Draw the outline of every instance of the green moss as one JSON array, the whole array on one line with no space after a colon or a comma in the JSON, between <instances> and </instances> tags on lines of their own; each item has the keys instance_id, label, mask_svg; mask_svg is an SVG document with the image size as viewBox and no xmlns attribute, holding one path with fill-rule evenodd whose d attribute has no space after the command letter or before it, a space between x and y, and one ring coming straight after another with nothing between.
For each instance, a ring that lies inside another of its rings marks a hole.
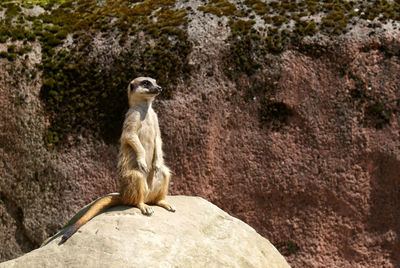
<instances>
[{"instance_id":1,"label":"green moss","mask_svg":"<svg viewBox=\"0 0 400 268\"><path fill-rule=\"evenodd\" d=\"M207 6L201 6L197 9L206 13L210 13L219 16L219 17L224 16L229 16L234 14L236 10L236 6L234 4L224 0L211 0Z\"/></svg>"},{"instance_id":2,"label":"green moss","mask_svg":"<svg viewBox=\"0 0 400 268\"><path fill-rule=\"evenodd\" d=\"M17 54L15 53L7 53L6 58L10 61L15 61L17 58Z\"/></svg>"},{"instance_id":3,"label":"green moss","mask_svg":"<svg viewBox=\"0 0 400 268\"><path fill-rule=\"evenodd\" d=\"M258 15L263 15L268 14L270 10L267 4L263 2L259 1L258 1L252 5L251 8L256 11L254 12Z\"/></svg>"},{"instance_id":4,"label":"green moss","mask_svg":"<svg viewBox=\"0 0 400 268\"><path fill-rule=\"evenodd\" d=\"M317 31L317 28L315 22L311 21L312 22L300 20L297 23L296 21L295 27L293 30L293 31L296 35L295 34L295 38L299 39L299 40L305 36L310 36L314 35Z\"/></svg>"},{"instance_id":5,"label":"green moss","mask_svg":"<svg viewBox=\"0 0 400 268\"><path fill-rule=\"evenodd\" d=\"M4 43L8 40L8 36L6 35L1 35L0 33L0 43Z\"/></svg>"},{"instance_id":6,"label":"green moss","mask_svg":"<svg viewBox=\"0 0 400 268\"><path fill-rule=\"evenodd\" d=\"M271 18L274 25L278 27L282 25L283 23L287 21L288 20L284 17L277 15L273 16L271 17L273 18Z\"/></svg>"},{"instance_id":7,"label":"green moss","mask_svg":"<svg viewBox=\"0 0 400 268\"><path fill-rule=\"evenodd\" d=\"M305 26L304 30L304 34L307 35L311 36L317 33L317 29L316 25L314 21L310 21L312 22L307 22L307 24Z\"/></svg>"},{"instance_id":8,"label":"green moss","mask_svg":"<svg viewBox=\"0 0 400 268\"><path fill-rule=\"evenodd\" d=\"M85 0L79 0L76 5L69 5L68 1L57 8L53 8L51 13L42 14L38 20L33 20L32 24L37 38L41 41L43 56L42 60L43 84L40 95L51 117L51 124L46 135L46 140L51 147L62 142L65 133L72 132L77 128L83 127L97 131L104 140L114 142L119 135L126 105L120 105L126 102L126 86L131 79L137 76L151 76L157 78L158 82L164 89L162 98L172 98L174 86L182 73L188 70L186 59L191 50L191 45L187 40L187 34L185 29L187 25L186 10L177 10L172 8L176 1L164 0L148 0L133 5L125 1L108 1L102 6L96 6L93 1ZM116 28L119 34L119 44L124 47L120 55L110 56L107 67L103 67L96 59L89 56L89 52L93 50L92 45L94 36L100 31L106 37L112 35ZM62 45L68 34L72 35L77 46L62 50L54 49ZM137 42L135 38L138 31L147 32L146 39L152 39L152 43ZM156 19L151 20L151 16Z\"/></svg>"},{"instance_id":9,"label":"green moss","mask_svg":"<svg viewBox=\"0 0 400 268\"><path fill-rule=\"evenodd\" d=\"M57 129L53 130L51 128L47 130L46 137L47 145L48 143L49 147L53 147L55 145L59 144L59 143L63 137L63 135L59 133L61 132Z\"/></svg>"},{"instance_id":10,"label":"green moss","mask_svg":"<svg viewBox=\"0 0 400 268\"><path fill-rule=\"evenodd\" d=\"M250 20L242 20L230 20L229 24L231 29L231 36L230 61L233 61L234 66L240 71L244 72L250 75L256 71L261 65L255 60L257 54L259 54L261 46L262 39L260 35L256 34L256 31L252 28L256 21Z\"/></svg>"},{"instance_id":11,"label":"green moss","mask_svg":"<svg viewBox=\"0 0 400 268\"><path fill-rule=\"evenodd\" d=\"M1 52L0 53L0 58L7 58L8 54L8 52L3 51Z\"/></svg>"},{"instance_id":12,"label":"green moss","mask_svg":"<svg viewBox=\"0 0 400 268\"><path fill-rule=\"evenodd\" d=\"M22 15L18 16L18 17L16 21L16 23L20 24L24 24L25 20L23 15Z\"/></svg>"},{"instance_id":13,"label":"green moss","mask_svg":"<svg viewBox=\"0 0 400 268\"><path fill-rule=\"evenodd\" d=\"M42 53L43 86L41 92L41 97L51 117L51 124L46 139L51 145L62 141L65 133L73 131L77 127L84 127L101 132L103 139L115 140L119 133L124 110L126 84L135 76L144 75L156 77L165 90L162 97L167 98L173 96L173 88L178 79L189 72L187 57L191 50L191 44L188 40L186 28L188 23L186 12L194 12L190 9L179 9L175 7L175 0L122 0L106 1L101 5L92 0L21 0L14 2L4 2L0 3L5 10L7 19L0 22L0 42L23 41L24 46L15 47L11 53L3 52L0 56L12 60L30 51L30 41L40 41ZM234 73L242 72L249 76L255 73L264 63L260 61L266 53L279 53L287 47L297 47L301 50L301 40L306 36L312 36L318 32L330 35L345 33L349 23L354 23L362 16L367 19L378 18L382 23L390 19L400 20L400 4L395 2L381 1L356 2L343 0L331 1L302 0L298 1L277 1L245 0L240 7L226 0L208 0L199 10L221 17L228 17L231 34L228 40L230 47L227 58L228 69L234 68ZM92 50L93 38L99 34L110 40L115 37L123 48L121 54L109 56L107 60L108 67L104 67L88 54ZM46 8L46 12L38 16L26 16L21 13L21 7L32 8L35 4ZM60 50L69 34L74 38L73 46ZM266 27L254 28L256 17L265 19ZM321 24L317 24L308 15L317 14L322 17ZM397 55L393 50L382 48L382 52L388 55ZM138 32L144 32L146 38L137 40ZM314 55L320 55L318 48L308 52ZM92 122L101 122L99 127ZM219 19L220 26L223 20Z\"/></svg>"},{"instance_id":14,"label":"green moss","mask_svg":"<svg viewBox=\"0 0 400 268\"><path fill-rule=\"evenodd\" d=\"M266 40L266 46L269 52L272 53L277 53L281 52L283 48L282 45L282 39L280 35L278 34L274 34L272 35L267 37Z\"/></svg>"},{"instance_id":15,"label":"green moss","mask_svg":"<svg viewBox=\"0 0 400 268\"><path fill-rule=\"evenodd\" d=\"M7 52L10 53L15 53L16 51L16 46L14 45L9 45L7 49Z\"/></svg>"},{"instance_id":16,"label":"green moss","mask_svg":"<svg viewBox=\"0 0 400 268\"><path fill-rule=\"evenodd\" d=\"M331 11L327 16L322 19L322 29L323 29L327 32L333 34L339 34L344 33L346 27L350 17L345 15L342 11Z\"/></svg>"},{"instance_id":17,"label":"green moss","mask_svg":"<svg viewBox=\"0 0 400 268\"><path fill-rule=\"evenodd\" d=\"M13 41L20 40L24 40L28 35L28 31L22 26L18 25L15 27L10 28L10 36L12 40Z\"/></svg>"},{"instance_id":18,"label":"green moss","mask_svg":"<svg viewBox=\"0 0 400 268\"><path fill-rule=\"evenodd\" d=\"M20 14L21 10L21 9L18 3L8 3L4 5L6 7L5 16L7 20L9 20L13 18L19 14Z\"/></svg>"}]
</instances>

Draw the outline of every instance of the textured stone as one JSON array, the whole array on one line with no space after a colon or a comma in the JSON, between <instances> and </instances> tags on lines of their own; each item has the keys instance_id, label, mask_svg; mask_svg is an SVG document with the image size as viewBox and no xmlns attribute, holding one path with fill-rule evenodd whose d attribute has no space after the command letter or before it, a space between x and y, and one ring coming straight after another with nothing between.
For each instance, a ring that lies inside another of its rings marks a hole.
<instances>
[{"instance_id":1,"label":"textured stone","mask_svg":"<svg viewBox=\"0 0 400 268\"><path fill-rule=\"evenodd\" d=\"M115 207L95 217L85 225L64 244L59 244L63 231L53 237L42 247L16 259L0 264L0 268L19 267L272 267L289 267L285 260L269 241L261 236L252 228L243 222L229 215L214 205L201 198L180 196L170 196L169 201L176 205L177 209L176 213L172 213L156 206L154 216L149 217L142 215L137 208L125 207Z\"/></svg>"}]
</instances>

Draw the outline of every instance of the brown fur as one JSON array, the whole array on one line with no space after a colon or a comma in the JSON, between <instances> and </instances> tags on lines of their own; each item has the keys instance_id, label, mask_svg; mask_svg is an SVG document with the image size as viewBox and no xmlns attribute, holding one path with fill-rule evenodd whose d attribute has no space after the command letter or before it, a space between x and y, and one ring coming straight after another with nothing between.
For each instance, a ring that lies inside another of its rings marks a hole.
<instances>
[{"instance_id":1,"label":"brown fur","mask_svg":"<svg viewBox=\"0 0 400 268\"><path fill-rule=\"evenodd\" d=\"M170 211L175 212L175 207L167 203L165 199L168 192L168 188L170 177L170 172L168 168L164 163L162 149L162 144L157 116L151 106L154 99L161 91L161 89L153 78L140 77L133 80L130 84L128 88L129 109L125 117L120 143L120 150L118 160L118 176L120 184L120 194L116 196L108 196L101 199L91 206L91 208L72 226L67 231L63 236L61 242L64 242L83 225L96 215L103 209L122 204L138 207L144 215L152 215L153 209L146 204L152 204L160 206Z\"/></svg>"}]
</instances>

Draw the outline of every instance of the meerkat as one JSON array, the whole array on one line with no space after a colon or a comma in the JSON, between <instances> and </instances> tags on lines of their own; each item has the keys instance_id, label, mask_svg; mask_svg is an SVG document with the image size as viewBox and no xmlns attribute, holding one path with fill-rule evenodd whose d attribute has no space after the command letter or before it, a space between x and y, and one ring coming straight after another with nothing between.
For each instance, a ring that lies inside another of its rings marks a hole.
<instances>
[{"instance_id":1,"label":"meerkat","mask_svg":"<svg viewBox=\"0 0 400 268\"><path fill-rule=\"evenodd\" d=\"M120 185L120 191L118 195L105 196L95 203L91 207L79 220L66 231L62 238L61 243L63 243L70 237L83 225L104 209L118 205L126 205L138 207L144 215L152 215L154 211L148 204L160 206L172 212L176 210L174 206L170 204L165 200L168 190L170 178L170 170L164 163L161 138L157 115L152 107L152 103L156 96L161 93L162 89L153 78L145 77L140 77L131 81L128 87L128 91L129 109L125 116L120 142L120 149L118 157L118 177Z\"/></svg>"}]
</instances>

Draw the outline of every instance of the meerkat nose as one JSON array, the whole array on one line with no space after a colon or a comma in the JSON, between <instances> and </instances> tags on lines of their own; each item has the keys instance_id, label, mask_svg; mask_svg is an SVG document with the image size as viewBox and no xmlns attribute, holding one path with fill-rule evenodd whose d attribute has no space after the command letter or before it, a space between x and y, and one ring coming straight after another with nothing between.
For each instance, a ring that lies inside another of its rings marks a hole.
<instances>
[{"instance_id":1,"label":"meerkat nose","mask_svg":"<svg viewBox=\"0 0 400 268\"><path fill-rule=\"evenodd\" d=\"M157 91L160 92L162 92L162 87L157 87Z\"/></svg>"}]
</instances>

